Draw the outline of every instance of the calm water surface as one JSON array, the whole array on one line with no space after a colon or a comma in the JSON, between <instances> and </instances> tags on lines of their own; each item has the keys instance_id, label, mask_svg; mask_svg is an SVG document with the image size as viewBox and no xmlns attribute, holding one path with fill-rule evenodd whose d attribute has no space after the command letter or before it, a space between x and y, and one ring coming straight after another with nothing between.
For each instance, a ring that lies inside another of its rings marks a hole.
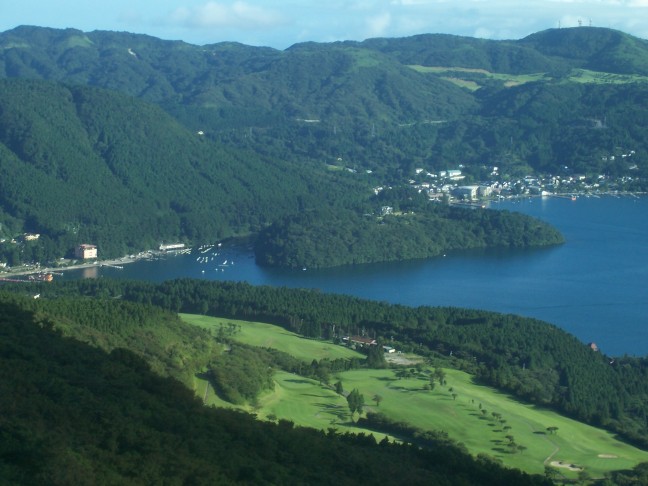
<instances>
[{"instance_id":1,"label":"calm water surface","mask_svg":"<svg viewBox=\"0 0 648 486\"><path fill-rule=\"evenodd\" d=\"M630 354L643 356L648 354L648 197L613 197L568 199L551 197L493 204L494 208L520 211L551 223L563 233L568 242L558 247L518 251L471 251L427 260L354 266L323 270L288 270L266 269L256 266L249 249L233 247L214 248L204 253L195 248L191 254L174 256L155 261L141 261L124 266L123 270L105 268L66 272L66 279L85 276L138 279L160 281L182 277L216 280L236 280L261 285L313 288L406 305L456 306L483 309L538 318L556 324L586 342L594 341L608 355Z\"/></svg>"}]
</instances>

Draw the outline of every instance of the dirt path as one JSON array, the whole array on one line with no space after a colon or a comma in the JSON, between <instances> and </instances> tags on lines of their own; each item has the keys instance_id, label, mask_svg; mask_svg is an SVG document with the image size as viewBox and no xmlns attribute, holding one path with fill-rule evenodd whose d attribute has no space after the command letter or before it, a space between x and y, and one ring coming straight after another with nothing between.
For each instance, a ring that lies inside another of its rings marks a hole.
<instances>
[{"instance_id":1,"label":"dirt path","mask_svg":"<svg viewBox=\"0 0 648 486\"><path fill-rule=\"evenodd\" d=\"M545 436L544 438L551 444L556 448L553 451L543 462L544 465L547 465L556 454L560 451L560 447L548 438Z\"/></svg>"},{"instance_id":2,"label":"dirt path","mask_svg":"<svg viewBox=\"0 0 648 486\"><path fill-rule=\"evenodd\" d=\"M209 387L209 381L207 381L206 384L205 390L203 398L203 403L206 404L207 404L207 398Z\"/></svg>"}]
</instances>

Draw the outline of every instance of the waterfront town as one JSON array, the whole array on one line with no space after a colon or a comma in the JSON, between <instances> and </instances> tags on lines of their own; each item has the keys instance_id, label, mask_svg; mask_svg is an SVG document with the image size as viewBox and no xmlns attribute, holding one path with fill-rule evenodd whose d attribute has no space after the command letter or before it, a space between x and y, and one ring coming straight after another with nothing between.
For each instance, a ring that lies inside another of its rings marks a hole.
<instances>
[{"instance_id":1,"label":"waterfront town","mask_svg":"<svg viewBox=\"0 0 648 486\"><path fill-rule=\"evenodd\" d=\"M378 185L373 187L374 195L403 183L421 193L425 193L430 201L467 207L486 207L491 202L507 199L527 197L561 197L575 200L579 197L592 197L630 195L636 197L641 193L631 189L638 178L628 175L613 177L604 174L596 175L570 174L567 167L563 175L531 175L515 178L501 172L497 166L488 167L489 179L476 182L462 164L455 169L431 172L423 168L416 168L413 175L405 181L389 185ZM170 251L186 250L185 243L160 244L159 248L144 251L109 260L102 260L99 248L91 243L84 243L76 246L68 257L55 262L24 262L14 267L5 262L0 262L0 281L29 280L51 281L54 275L61 271L84 268L90 269L104 266L119 268L123 265L139 260L153 258ZM0 239L0 245L21 245L37 242L40 235L36 233L25 233L10 239ZM394 208L385 205L381 210L382 215L390 214ZM630 163L628 173L632 174L637 166ZM626 157L630 157L635 153L631 151ZM357 173L352 169L346 169L350 172Z\"/></svg>"},{"instance_id":2,"label":"waterfront town","mask_svg":"<svg viewBox=\"0 0 648 486\"><path fill-rule=\"evenodd\" d=\"M430 199L450 203L467 203L483 202L505 198L532 196L547 196L570 197L585 196L596 197L606 194L617 195L623 193L637 193L631 189L636 178L630 175L614 177L602 174L595 175L573 174L568 173L568 167L565 167L566 173L562 175L527 175L518 179L500 173L498 166L489 167L489 180L466 183L467 177L461 165L456 169L447 170L434 173L421 168L415 169L415 176L407 181L409 185L420 192L426 193ZM384 190L385 186L378 186L373 188L375 195ZM637 169L637 165L629 165L629 173Z\"/></svg>"}]
</instances>

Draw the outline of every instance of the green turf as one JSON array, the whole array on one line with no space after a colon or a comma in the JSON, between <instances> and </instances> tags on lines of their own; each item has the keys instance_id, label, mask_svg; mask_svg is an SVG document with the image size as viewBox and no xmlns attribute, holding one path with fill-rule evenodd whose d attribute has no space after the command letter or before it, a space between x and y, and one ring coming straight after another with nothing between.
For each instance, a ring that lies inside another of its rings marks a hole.
<instances>
[{"instance_id":1,"label":"green turf","mask_svg":"<svg viewBox=\"0 0 648 486\"><path fill-rule=\"evenodd\" d=\"M229 322L240 326L240 331L232 337L236 340L254 346L278 349L295 357L309 362L314 359L319 360L325 358L333 359L342 358L357 358L364 359L364 356L344 346L336 345L330 342L304 338L275 325L263 323L235 320L188 314L181 314L180 317L187 323L209 329L216 333L221 323L226 327Z\"/></svg>"},{"instance_id":2,"label":"green turf","mask_svg":"<svg viewBox=\"0 0 648 486\"><path fill-rule=\"evenodd\" d=\"M340 378L347 393L355 387L365 396L366 411L379 411L395 420L407 422L422 429L446 431L452 439L464 443L472 454L484 453L502 460L505 465L534 473L543 473L545 465L557 464L583 466L590 477L599 478L607 471L630 468L641 462L648 461L648 453L616 440L610 433L567 418L546 409L518 402L493 388L474 384L470 375L456 370L446 369L446 386L436 385L433 391L424 390L430 369L424 370L418 377L398 379L393 369L377 370L362 369L345 372L331 378L332 383ZM275 376L275 390L260 397L256 408L247 407L261 418L288 419L299 425L323 429L334 427L341 431L368 432L355 426L350 418L345 398L336 394L332 389L309 379L279 371ZM362 356L346 348L321 341L306 339L273 325L191 315L181 315L185 322L217 330L221 323L241 324L241 331L234 338L248 344L279 349L305 360L342 357ZM214 395L213 389L207 389L206 404L220 406L231 406ZM512 454L507 435L513 436L514 442L525 449ZM197 380L196 391L202 399L205 395L205 383ZM567 477L575 479L578 473L564 468L558 470ZM378 407L371 399L377 394L384 398ZM556 434L547 433L547 427L558 427ZM493 417L492 412L500 413L504 423ZM383 434L373 434L380 440Z\"/></svg>"},{"instance_id":3,"label":"green turf","mask_svg":"<svg viewBox=\"0 0 648 486\"><path fill-rule=\"evenodd\" d=\"M648 459L648 453L618 441L610 433L564 417L554 412L531 405L521 404L510 397L491 388L474 384L468 374L456 370L446 369L447 386L436 385L434 391L426 391L422 388L429 381L425 378L397 379L393 370L354 370L339 375L346 389L359 388L373 411L379 411L395 420L404 421L423 429L440 429L446 431L451 438L464 443L473 454L484 453L501 459L506 465L541 474L545 465L554 461L581 466L593 477L602 477L604 471L628 468ZM510 453L508 435L513 436L515 443L527 447L523 452ZM376 394L381 395L383 400L378 407L369 400ZM499 413L506 422L502 424L492 416L492 412ZM577 474L560 467L561 472L574 479ZM546 427L558 427L556 434L549 434ZM480 405L487 413L481 413Z\"/></svg>"}]
</instances>

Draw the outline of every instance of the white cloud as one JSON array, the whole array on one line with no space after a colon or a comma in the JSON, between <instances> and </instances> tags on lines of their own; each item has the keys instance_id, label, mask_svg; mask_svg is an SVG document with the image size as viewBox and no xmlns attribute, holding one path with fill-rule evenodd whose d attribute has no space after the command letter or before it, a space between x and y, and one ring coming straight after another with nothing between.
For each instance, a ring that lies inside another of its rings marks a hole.
<instances>
[{"instance_id":1,"label":"white cloud","mask_svg":"<svg viewBox=\"0 0 648 486\"><path fill-rule=\"evenodd\" d=\"M387 12L383 13L367 19L367 23L369 31L368 34L369 37L376 37L385 35L389 28L391 24L392 20L391 14Z\"/></svg>"},{"instance_id":2,"label":"white cloud","mask_svg":"<svg viewBox=\"0 0 648 486\"><path fill-rule=\"evenodd\" d=\"M237 1L230 4L215 2L209 2L193 8L182 7L175 10L170 16L171 23L183 25L189 27L212 28L216 27L221 28L254 29L274 27L284 22L283 16L277 11L255 6L243 1Z\"/></svg>"}]
</instances>

